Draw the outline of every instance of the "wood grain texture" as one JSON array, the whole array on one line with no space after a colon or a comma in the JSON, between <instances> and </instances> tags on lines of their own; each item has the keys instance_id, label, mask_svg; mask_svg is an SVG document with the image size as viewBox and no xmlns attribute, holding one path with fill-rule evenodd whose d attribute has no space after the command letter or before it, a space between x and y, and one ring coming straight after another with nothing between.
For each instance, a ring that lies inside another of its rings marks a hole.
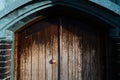
<instances>
[{"instance_id":1,"label":"wood grain texture","mask_svg":"<svg viewBox=\"0 0 120 80\"><path fill-rule=\"evenodd\" d=\"M17 80L18 72L19 71L18 68L18 44L19 40L18 42L19 38L18 40L19 36L17 32L15 35L15 40L14 47L15 45L14 52L14 79Z\"/></svg>"},{"instance_id":2,"label":"wood grain texture","mask_svg":"<svg viewBox=\"0 0 120 80\"><path fill-rule=\"evenodd\" d=\"M101 55L103 51L102 49L103 39L102 35L100 35L100 33L86 25L78 21L80 20L63 17L59 18L54 18L46 19L44 20L34 24L20 32L16 38L19 41L18 44L16 42L16 46L18 46L18 49L16 49L16 53L15 58L16 59L15 64L15 76L16 74L15 80L101 80L101 77L102 73L100 72L101 68L102 59ZM54 63L51 61L55 61Z\"/></svg>"},{"instance_id":3,"label":"wood grain texture","mask_svg":"<svg viewBox=\"0 0 120 80\"><path fill-rule=\"evenodd\" d=\"M63 73L65 73L63 77L66 77L62 79L65 80L82 80L82 75L81 77L82 72L81 69L82 71L81 60L82 60L81 55L81 49L80 42L81 44L80 40L81 36L80 37L80 32L77 32L76 25L72 24L73 23L69 20L71 19L67 20L69 19L63 19L62 24L62 43L61 41L62 45L62 50L63 48L62 52L63 56L61 57L65 57L63 59L63 64L61 65L65 66L63 68Z\"/></svg>"},{"instance_id":4,"label":"wood grain texture","mask_svg":"<svg viewBox=\"0 0 120 80\"><path fill-rule=\"evenodd\" d=\"M26 72L24 76L25 76L25 80L32 80L32 75L31 77L32 73L31 75L32 70L31 72L32 65L31 67L32 63L31 64L32 60L32 50L31 52L32 48L32 45L31 47L32 43L32 35L29 35L31 36L27 36L25 39L26 47Z\"/></svg>"}]
</instances>

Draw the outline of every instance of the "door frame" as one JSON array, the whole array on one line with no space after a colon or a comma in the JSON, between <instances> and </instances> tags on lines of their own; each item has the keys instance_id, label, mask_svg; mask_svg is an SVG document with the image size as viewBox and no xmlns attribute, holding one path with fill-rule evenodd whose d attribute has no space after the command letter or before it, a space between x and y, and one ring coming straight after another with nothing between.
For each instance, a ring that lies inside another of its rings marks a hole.
<instances>
[{"instance_id":1,"label":"door frame","mask_svg":"<svg viewBox=\"0 0 120 80\"><path fill-rule=\"evenodd\" d=\"M116 32L118 31L113 30L117 28L118 28L120 24L120 23L115 21L117 20L119 21L118 17L120 17L119 15L113 12L108 9L103 7L98 4L94 3L90 1L83 1L81 0L73 2L73 0L66 0L68 1L60 0L62 1L58 0L46 1L42 0L44 1L32 1L32 4L31 2L23 5L24 6L19 7L13 11L8 13L9 14L3 17L4 18L9 18L13 13L20 12L20 14L14 15L15 16L10 18L12 19L8 19L6 24L5 22L5 24L2 29L4 30L0 32L3 34L6 34L3 39L5 39L9 40L9 36L10 38L10 40L13 41L12 48L13 52L12 50L11 56L12 54L11 70L11 79L14 80L14 55L15 49L13 48L15 48L14 44L16 43L15 40L16 33L14 33L15 31L22 27L30 20L30 21L34 18L38 16L40 16L42 11L50 8L51 7L55 8L57 4L59 6L70 7L68 8L72 11L71 12L74 10L76 11L71 14L76 13L78 13L80 15L81 12L84 12L88 14L86 15L91 15L97 19L99 19L102 23L103 21L105 25L106 23L110 29L111 26L113 31L110 31L108 34ZM110 74L109 76L110 71L109 64L110 60L109 55L110 57L110 53L105 54L107 55L108 62L107 63L106 62L108 71L107 74L107 79L105 80L110 80ZM11 32L12 31L13 33L11 35L7 35L6 33L7 30ZM119 36L115 34L114 36L118 37ZM22 22L23 20L23 23L18 23L21 22ZM109 52L111 51L109 50L108 50ZM33 15L36 14L38 15ZM29 18L30 16L30 19Z\"/></svg>"}]
</instances>

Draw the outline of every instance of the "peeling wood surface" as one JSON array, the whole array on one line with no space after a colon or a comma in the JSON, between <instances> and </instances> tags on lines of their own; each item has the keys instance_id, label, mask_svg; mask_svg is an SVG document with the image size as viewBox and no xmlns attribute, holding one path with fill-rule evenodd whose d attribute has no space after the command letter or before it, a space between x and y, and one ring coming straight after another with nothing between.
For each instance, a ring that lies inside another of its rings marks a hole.
<instances>
[{"instance_id":1,"label":"peeling wood surface","mask_svg":"<svg viewBox=\"0 0 120 80\"><path fill-rule=\"evenodd\" d=\"M103 44L102 40L103 38L99 32L89 27L82 24L77 20L65 18L60 18L62 19L56 18L51 19L47 19L34 24L18 33L18 37L16 37L16 41L20 41L14 45L19 47L15 50L17 54L15 54L15 80L101 80L101 63L102 46L101 44Z\"/></svg>"}]
</instances>

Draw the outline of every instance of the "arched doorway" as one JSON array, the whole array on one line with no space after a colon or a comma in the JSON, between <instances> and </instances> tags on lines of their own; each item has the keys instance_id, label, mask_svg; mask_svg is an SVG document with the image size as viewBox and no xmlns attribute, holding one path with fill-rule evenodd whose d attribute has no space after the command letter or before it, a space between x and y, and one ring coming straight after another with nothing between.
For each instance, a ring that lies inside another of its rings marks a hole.
<instances>
[{"instance_id":1,"label":"arched doorway","mask_svg":"<svg viewBox=\"0 0 120 80\"><path fill-rule=\"evenodd\" d=\"M102 68L104 63L103 58L104 53L105 55L105 50L104 48L106 44L104 44L106 35L105 34L105 30L101 29L97 27L86 24L82 21L76 18L65 16L54 17L52 16L53 17L48 17L40 20L32 24L21 30L16 33L16 41L17 47L16 45L15 64L15 74L16 80L102 80L103 70Z\"/></svg>"}]
</instances>

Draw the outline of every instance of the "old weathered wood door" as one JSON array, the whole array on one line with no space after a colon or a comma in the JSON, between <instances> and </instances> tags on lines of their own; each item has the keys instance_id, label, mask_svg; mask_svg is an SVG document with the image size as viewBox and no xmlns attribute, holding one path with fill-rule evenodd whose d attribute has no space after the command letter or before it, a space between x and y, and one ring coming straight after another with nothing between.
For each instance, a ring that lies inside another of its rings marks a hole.
<instances>
[{"instance_id":1,"label":"old weathered wood door","mask_svg":"<svg viewBox=\"0 0 120 80\"><path fill-rule=\"evenodd\" d=\"M22 30L18 33L18 38L17 43L18 41L17 53L15 56L15 79L20 80L101 80L101 68L100 70L101 62L101 56L103 49L102 51L103 38L100 32L94 28L88 26L76 19L62 17L64 18L52 18L44 19L33 24L26 28Z\"/></svg>"}]
</instances>

